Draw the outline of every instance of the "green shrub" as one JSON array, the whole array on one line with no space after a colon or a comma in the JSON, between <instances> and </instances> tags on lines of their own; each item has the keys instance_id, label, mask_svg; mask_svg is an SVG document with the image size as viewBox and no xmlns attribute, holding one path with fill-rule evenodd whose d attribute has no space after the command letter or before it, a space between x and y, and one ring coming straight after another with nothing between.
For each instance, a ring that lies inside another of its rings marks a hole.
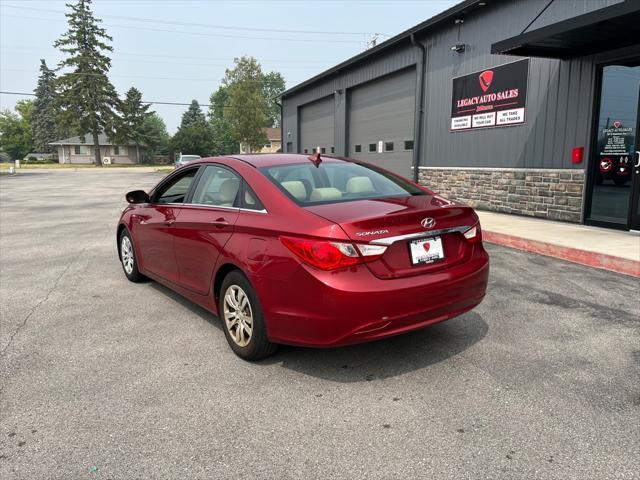
<instances>
[{"instance_id":1,"label":"green shrub","mask_svg":"<svg viewBox=\"0 0 640 480\"><path fill-rule=\"evenodd\" d=\"M29 157L29 158L25 160L21 160L21 164L25 165L36 164L57 164L58 160L54 158L40 160L34 157Z\"/></svg>"}]
</instances>

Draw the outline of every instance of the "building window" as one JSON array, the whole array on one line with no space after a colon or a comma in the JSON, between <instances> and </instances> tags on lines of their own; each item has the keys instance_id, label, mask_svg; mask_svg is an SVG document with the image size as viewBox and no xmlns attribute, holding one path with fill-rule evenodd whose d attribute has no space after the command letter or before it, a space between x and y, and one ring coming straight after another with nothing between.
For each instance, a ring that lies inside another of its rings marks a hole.
<instances>
[{"instance_id":1,"label":"building window","mask_svg":"<svg viewBox=\"0 0 640 480\"><path fill-rule=\"evenodd\" d=\"M371 153L375 153L377 150L377 145L374 143L370 143L369 146L369 152Z\"/></svg>"},{"instance_id":2,"label":"building window","mask_svg":"<svg viewBox=\"0 0 640 480\"><path fill-rule=\"evenodd\" d=\"M76 155L82 155L87 156L85 155L90 155L90 151L89 146L81 145L74 145L73 148L73 154Z\"/></svg>"},{"instance_id":3,"label":"building window","mask_svg":"<svg viewBox=\"0 0 640 480\"><path fill-rule=\"evenodd\" d=\"M307 154L308 153L308 149L304 149L304 153Z\"/></svg>"},{"instance_id":4,"label":"building window","mask_svg":"<svg viewBox=\"0 0 640 480\"><path fill-rule=\"evenodd\" d=\"M405 140L404 143L404 150L413 150L414 146L414 141L412 140Z\"/></svg>"},{"instance_id":5,"label":"building window","mask_svg":"<svg viewBox=\"0 0 640 480\"><path fill-rule=\"evenodd\" d=\"M354 150L356 153L360 153L361 151L362 146L358 144L354 146Z\"/></svg>"},{"instance_id":6,"label":"building window","mask_svg":"<svg viewBox=\"0 0 640 480\"><path fill-rule=\"evenodd\" d=\"M321 147L320 152L320 153L324 154L326 153L326 149L325 147Z\"/></svg>"},{"instance_id":7,"label":"building window","mask_svg":"<svg viewBox=\"0 0 640 480\"><path fill-rule=\"evenodd\" d=\"M392 152L394 149L394 142L385 142L385 151L388 152Z\"/></svg>"},{"instance_id":8,"label":"building window","mask_svg":"<svg viewBox=\"0 0 640 480\"><path fill-rule=\"evenodd\" d=\"M332 146L331 148L331 152L332 154L335 153L335 147Z\"/></svg>"},{"instance_id":9,"label":"building window","mask_svg":"<svg viewBox=\"0 0 640 480\"><path fill-rule=\"evenodd\" d=\"M292 151L292 142L287 142L286 147L286 151L287 153L291 153Z\"/></svg>"}]
</instances>

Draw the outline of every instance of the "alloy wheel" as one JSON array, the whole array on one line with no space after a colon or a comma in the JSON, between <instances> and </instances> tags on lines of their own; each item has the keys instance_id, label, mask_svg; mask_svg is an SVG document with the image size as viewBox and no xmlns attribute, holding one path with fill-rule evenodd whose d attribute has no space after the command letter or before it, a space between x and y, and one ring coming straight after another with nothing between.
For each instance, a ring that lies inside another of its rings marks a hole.
<instances>
[{"instance_id":1,"label":"alloy wheel","mask_svg":"<svg viewBox=\"0 0 640 480\"><path fill-rule=\"evenodd\" d=\"M133 249L130 238L126 235L122 237L121 244L121 258L124 269L127 274L130 275L132 274L134 267L134 258Z\"/></svg>"},{"instance_id":2,"label":"alloy wheel","mask_svg":"<svg viewBox=\"0 0 640 480\"><path fill-rule=\"evenodd\" d=\"M225 324L230 336L237 345L243 347L247 346L250 342L253 329L253 314L249 298L245 291L237 285L231 285L225 293L224 297L223 312Z\"/></svg>"}]
</instances>

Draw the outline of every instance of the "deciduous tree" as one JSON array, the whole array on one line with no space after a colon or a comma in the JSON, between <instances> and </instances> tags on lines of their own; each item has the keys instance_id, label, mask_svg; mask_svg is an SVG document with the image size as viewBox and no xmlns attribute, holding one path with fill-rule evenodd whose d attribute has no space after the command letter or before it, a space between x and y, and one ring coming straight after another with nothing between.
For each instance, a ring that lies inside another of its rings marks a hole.
<instances>
[{"instance_id":1,"label":"deciduous tree","mask_svg":"<svg viewBox=\"0 0 640 480\"><path fill-rule=\"evenodd\" d=\"M268 121L268 127L280 127L281 119L281 115L280 106L276 102L276 98L282 94L285 90L285 80L279 72L270 72L263 75L262 87L264 96L266 101L266 113Z\"/></svg>"},{"instance_id":2,"label":"deciduous tree","mask_svg":"<svg viewBox=\"0 0 640 480\"><path fill-rule=\"evenodd\" d=\"M9 155L12 159L22 159L33 150L33 144L31 134L31 117L33 109L33 101L29 100L22 100L16 103L15 110L16 113L6 110L0 112L0 151L4 152Z\"/></svg>"},{"instance_id":3,"label":"deciduous tree","mask_svg":"<svg viewBox=\"0 0 640 480\"><path fill-rule=\"evenodd\" d=\"M266 143L267 139L263 129L268 126L267 105L263 90L263 76L260 64L253 57L243 57L234 59L234 67L226 70L223 83L227 88L228 100L224 110L224 117L229 123L232 135L235 141L243 145L251 151Z\"/></svg>"},{"instance_id":4,"label":"deciduous tree","mask_svg":"<svg viewBox=\"0 0 640 480\"><path fill-rule=\"evenodd\" d=\"M167 131L166 125L160 116L156 112L152 112L145 117L143 127L145 141L148 147L149 151L152 155L169 155L169 145L170 137Z\"/></svg>"},{"instance_id":5,"label":"deciduous tree","mask_svg":"<svg viewBox=\"0 0 640 480\"><path fill-rule=\"evenodd\" d=\"M224 113L228 100L228 87L222 85L210 96L209 119L212 129L213 138L212 149L212 154L217 155L226 155L238 152L238 144L233 137L229 120L225 118Z\"/></svg>"}]
</instances>

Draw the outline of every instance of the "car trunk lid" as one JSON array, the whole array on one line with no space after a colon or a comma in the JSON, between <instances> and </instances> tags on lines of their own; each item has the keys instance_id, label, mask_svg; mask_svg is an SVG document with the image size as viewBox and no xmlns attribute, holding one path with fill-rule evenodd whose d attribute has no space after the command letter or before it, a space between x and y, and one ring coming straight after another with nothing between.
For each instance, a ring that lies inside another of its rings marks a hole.
<instances>
[{"instance_id":1,"label":"car trunk lid","mask_svg":"<svg viewBox=\"0 0 640 480\"><path fill-rule=\"evenodd\" d=\"M381 199L373 199L317 205L306 207L309 211L338 224L355 243L367 243L387 246L385 253L378 259L366 265L376 277L385 279L412 276L444 269L465 261L471 254L473 246L464 239L463 232L477 223L477 217L471 208L444 199L436 195L416 195ZM413 264L410 245L413 240L440 237L444 258L428 263Z\"/></svg>"}]
</instances>

